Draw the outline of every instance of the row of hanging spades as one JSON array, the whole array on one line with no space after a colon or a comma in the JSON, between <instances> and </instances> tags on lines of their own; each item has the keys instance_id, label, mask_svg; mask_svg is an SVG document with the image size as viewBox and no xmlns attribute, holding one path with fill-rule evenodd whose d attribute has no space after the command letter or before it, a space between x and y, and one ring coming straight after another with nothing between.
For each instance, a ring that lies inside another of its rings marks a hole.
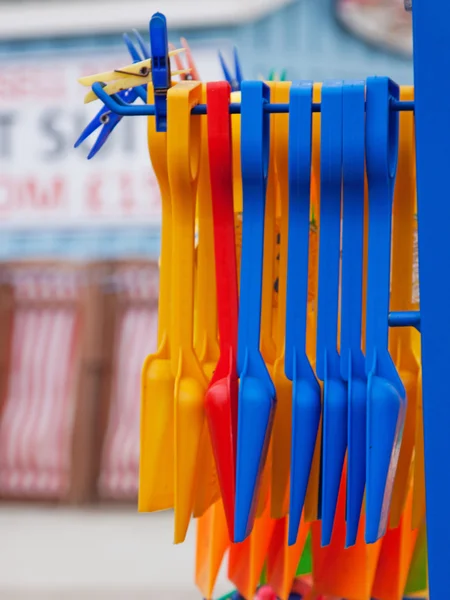
<instances>
[{"instance_id":1,"label":"row of hanging spades","mask_svg":"<svg viewBox=\"0 0 450 600\"><path fill-rule=\"evenodd\" d=\"M162 232L158 352L145 360L142 377L141 458L139 505L141 513L174 508L176 544L184 541L192 517L198 518L196 580L204 597L210 597L225 552L229 550L228 576L244 597L251 598L263 573L280 599L288 597L295 576L312 570L312 591L355 600L374 597L388 600L426 588L425 505L421 389L420 334L410 327L388 329L389 310L408 311L417 307L415 245L415 165L413 113L390 111L391 99L413 100L413 88L399 88L387 78L370 78L365 82L243 82L238 93L225 82L202 84L195 80L178 82L167 92L167 132L156 132L154 116L148 119L149 154L160 186L162 202ZM263 108L268 103L289 104L289 113L270 114ZM207 104L207 116L191 116L192 107ZM230 103L240 104L240 114L230 114ZM152 85L148 84L148 104L154 103ZM103 82L105 73L88 79Z\"/></svg>"}]
</instances>

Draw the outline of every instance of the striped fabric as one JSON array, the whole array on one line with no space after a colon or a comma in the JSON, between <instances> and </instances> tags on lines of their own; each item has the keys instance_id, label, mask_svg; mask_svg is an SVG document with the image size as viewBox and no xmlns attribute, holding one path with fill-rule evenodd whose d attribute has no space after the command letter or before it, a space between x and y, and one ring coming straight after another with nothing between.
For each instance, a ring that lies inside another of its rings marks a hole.
<instances>
[{"instance_id":1,"label":"striped fabric","mask_svg":"<svg viewBox=\"0 0 450 600\"><path fill-rule=\"evenodd\" d=\"M0 494L4 496L61 499L67 494L70 478L70 463L71 435L74 412L76 363L75 357L80 335L79 318L76 302L79 298L80 274L74 271L22 269L13 274L16 305L14 313L11 370L5 407L0 424ZM45 301L52 301L51 305L45 305Z\"/></svg>"},{"instance_id":2,"label":"striped fabric","mask_svg":"<svg viewBox=\"0 0 450 600\"><path fill-rule=\"evenodd\" d=\"M133 500L137 497L139 462L140 381L142 364L147 354L155 351L157 338L157 319L158 271L155 265L151 264L120 269L116 277L116 284L121 292L122 305L117 326L117 334L115 346L114 371L109 419L104 445L99 486L99 495L104 498L119 500Z\"/></svg>"}]
</instances>

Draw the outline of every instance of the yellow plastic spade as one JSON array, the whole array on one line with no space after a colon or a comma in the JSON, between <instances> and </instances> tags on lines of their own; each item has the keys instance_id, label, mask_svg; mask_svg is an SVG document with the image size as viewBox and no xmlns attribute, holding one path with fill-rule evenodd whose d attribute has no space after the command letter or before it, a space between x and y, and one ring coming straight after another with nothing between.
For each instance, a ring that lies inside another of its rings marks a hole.
<instances>
[{"instance_id":1,"label":"yellow plastic spade","mask_svg":"<svg viewBox=\"0 0 450 600\"><path fill-rule=\"evenodd\" d=\"M218 343L216 287L215 279L214 238L209 164L207 119L206 115L197 117L201 122L201 136L200 167L198 183L197 204L198 226L197 269L197 279L195 309L196 317L195 336L195 350L208 381L211 379L219 357L219 347ZM194 517L200 517L220 496L220 492L208 426L204 427L202 437L197 469L198 486L194 506ZM206 90L204 86L202 102L206 104Z\"/></svg>"},{"instance_id":2,"label":"yellow plastic spade","mask_svg":"<svg viewBox=\"0 0 450 600\"><path fill-rule=\"evenodd\" d=\"M393 212L393 228L391 310L412 310L412 305L414 234L415 186L414 168L415 162L414 135L414 114L403 112L400 116L399 150ZM412 347L411 328L391 329L390 338L391 353L395 360L402 381L406 391L407 401L407 409L402 441L394 484L391 504L390 525L395 528L399 525L410 486L411 461L413 456L415 441L417 385L420 364L417 360ZM401 100L410 101L414 99L414 87L401 87Z\"/></svg>"},{"instance_id":3,"label":"yellow plastic spade","mask_svg":"<svg viewBox=\"0 0 450 600\"><path fill-rule=\"evenodd\" d=\"M194 350L193 341L194 297L194 261L195 213L201 142L201 123L199 118L191 115L191 109L202 101L202 83L191 81L182 81L168 90L167 101L168 116L167 131L168 170L172 199L173 238L172 255L172 313L171 328L173 344L171 354L171 364L172 374L175 378L174 418L175 458L175 484L174 495L175 525L174 542L179 543L184 541L198 491L196 477L203 430L205 424L204 397L207 381Z\"/></svg>"},{"instance_id":4,"label":"yellow plastic spade","mask_svg":"<svg viewBox=\"0 0 450 600\"><path fill-rule=\"evenodd\" d=\"M278 307L276 323L276 359L274 364L273 375L277 398L277 406L275 414L272 437L271 509L271 517L280 518L285 516L288 510L291 440L292 408L292 382L286 377L284 368L285 358L286 298L287 269L288 231L288 203L289 199L288 178L288 144L289 116L285 114L274 115L274 127L272 134L274 141L275 164L279 189L280 209L281 213L280 226L279 264L278 277ZM272 93L273 103L289 103L290 83L286 82L275 83Z\"/></svg>"},{"instance_id":5,"label":"yellow plastic spade","mask_svg":"<svg viewBox=\"0 0 450 600\"><path fill-rule=\"evenodd\" d=\"M157 511L173 507L174 477L174 409L173 401L175 380L171 372L170 353L171 342L170 329L171 295L172 216L171 197L167 164L167 134L156 132L155 117L148 117L148 146L153 167L160 187L162 206L162 219L158 327L158 351L147 357L142 370L141 393L140 471L139 480L138 508L140 512ZM148 102L153 104L153 87L148 85Z\"/></svg>"},{"instance_id":6,"label":"yellow plastic spade","mask_svg":"<svg viewBox=\"0 0 450 600\"><path fill-rule=\"evenodd\" d=\"M315 451L311 468L309 483L305 499L304 512L304 517L306 522L310 522L314 521L318 518L319 498L320 467L321 457L322 431L322 419L318 431ZM317 207L315 215L317 221L319 216L320 196L320 149L321 127L320 113L313 113L313 127L312 170L313 174L312 181L316 185L311 185L312 205ZM317 248L314 259L310 260L310 282L315 288L309 292L313 297L312 310L308 315L307 338L307 345L311 344L311 348L315 348L317 309L316 305L317 291L317 275L318 269ZM313 87L313 102L318 104L321 100L321 95L322 83L315 83ZM315 369L315 355L310 358Z\"/></svg>"}]
</instances>

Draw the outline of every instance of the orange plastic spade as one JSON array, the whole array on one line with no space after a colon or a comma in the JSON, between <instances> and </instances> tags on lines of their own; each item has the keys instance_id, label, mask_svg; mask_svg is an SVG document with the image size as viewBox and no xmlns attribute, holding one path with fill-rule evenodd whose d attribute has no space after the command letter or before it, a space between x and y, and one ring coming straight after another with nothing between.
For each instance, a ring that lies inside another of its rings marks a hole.
<instances>
[{"instance_id":1,"label":"orange plastic spade","mask_svg":"<svg viewBox=\"0 0 450 600\"><path fill-rule=\"evenodd\" d=\"M346 473L347 467L345 463L342 476L333 532L330 545L326 547L321 547L321 523L317 521L311 525L312 529L313 575L315 593L341 597L351 600L370 600L376 570L381 546L381 540L367 546L364 539L365 521L365 515L361 515L356 544L346 549L345 545L346 531L345 514L346 496Z\"/></svg>"},{"instance_id":2,"label":"orange plastic spade","mask_svg":"<svg viewBox=\"0 0 450 600\"><path fill-rule=\"evenodd\" d=\"M399 525L395 528L388 529L383 539L375 578L372 591L372 595L378 600L400 600L403 596L418 535L418 529L411 530L412 504L412 487L410 487Z\"/></svg>"},{"instance_id":3,"label":"orange plastic spade","mask_svg":"<svg viewBox=\"0 0 450 600\"><path fill-rule=\"evenodd\" d=\"M175 527L174 542L179 543L184 541L193 509L196 491L196 477L199 451L204 425L204 395L208 383L194 350L193 341L194 287L194 259L195 213L201 140L201 120L191 114L191 109L202 100L202 84L191 81L183 81L171 88L167 96L168 121L167 128L168 171L172 197L173 239L172 272L172 317L171 326L173 337L173 345L171 353L171 367L175 382L175 489L174 493Z\"/></svg>"},{"instance_id":4,"label":"orange plastic spade","mask_svg":"<svg viewBox=\"0 0 450 600\"><path fill-rule=\"evenodd\" d=\"M140 512L156 511L173 507L174 477L174 446L173 442L174 412L173 402L175 381L170 369L170 355L171 265L172 243L172 216L171 197L167 164L167 133L156 131L155 117L148 117L148 144L151 161L157 178L161 194L162 216L158 325L158 349L156 353L147 357L142 370L141 391L141 406L140 463L138 508ZM148 85L148 102L153 103L153 87Z\"/></svg>"},{"instance_id":5,"label":"orange plastic spade","mask_svg":"<svg viewBox=\"0 0 450 600\"><path fill-rule=\"evenodd\" d=\"M391 310L398 311L412 310L414 237L415 187L414 167L415 163L414 136L414 114L402 113L400 117L399 144L399 152L393 211L392 281L391 286ZM396 363L408 400L403 434L391 502L390 524L393 528L399 526L409 489L411 466L415 443L417 392L420 363L413 351L411 338L412 328L391 329L390 338L391 353ZM414 87L401 87L401 100L410 101L414 99Z\"/></svg>"},{"instance_id":6,"label":"orange plastic spade","mask_svg":"<svg viewBox=\"0 0 450 600\"><path fill-rule=\"evenodd\" d=\"M231 88L227 82L207 83L208 129L208 136L214 231L217 294L220 344L220 356L206 396L206 412L229 532L230 540L234 535L234 515L236 460L238 383L236 367L238 311L238 293L233 198L231 122L229 112L229 105Z\"/></svg>"},{"instance_id":7,"label":"orange plastic spade","mask_svg":"<svg viewBox=\"0 0 450 600\"><path fill-rule=\"evenodd\" d=\"M219 356L219 347L217 337L217 314L216 277L214 255L214 241L212 197L211 192L207 116L199 116L201 123L201 140L200 161L197 196L198 243L197 247L195 309L194 347L207 380L211 381ZM194 517L200 517L215 502L220 498L220 492L209 428L204 426L197 466L197 486L193 513ZM206 103L206 86L202 88L202 103Z\"/></svg>"},{"instance_id":8,"label":"orange plastic spade","mask_svg":"<svg viewBox=\"0 0 450 600\"><path fill-rule=\"evenodd\" d=\"M214 587L225 553L230 544L226 519L222 501L220 499L206 511L203 516L198 519L197 524L196 556L195 573L195 582L202 594L202 597L208 600L212 597Z\"/></svg>"},{"instance_id":9,"label":"orange plastic spade","mask_svg":"<svg viewBox=\"0 0 450 600\"><path fill-rule=\"evenodd\" d=\"M288 527L287 516L277 520L275 525L273 534L269 549L267 561L267 571L268 583L275 592L277 597L283 600L287 600L292 589L298 565L305 546L306 539L309 531L310 525L305 523L303 518L301 521L297 538L296 543L290 546L288 544Z\"/></svg>"},{"instance_id":10,"label":"orange plastic spade","mask_svg":"<svg viewBox=\"0 0 450 600\"><path fill-rule=\"evenodd\" d=\"M278 308L276 326L276 358L273 371L274 382L277 396L277 408L275 414L272 437L271 515L275 518L284 517L288 512L291 441L292 409L292 382L286 377L285 370L286 299L287 293L288 225L289 191L288 166L288 150L289 116L285 114L275 115L273 128L275 161L279 193L281 218L280 223L280 234L278 284ZM287 82L280 82L275 84L272 92L274 103L289 103L289 99L291 84Z\"/></svg>"},{"instance_id":11,"label":"orange plastic spade","mask_svg":"<svg viewBox=\"0 0 450 600\"><path fill-rule=\"evenodd\" d=\"M252 599L261 576L276 522L270 516L270 498L261 517L255 519L252 532L243 542L235 544L231 544L229 554L228 577L236 586L241 595L248 600ZM267 460L270 468L270 453Z\"/></svg>"}]
</instances>

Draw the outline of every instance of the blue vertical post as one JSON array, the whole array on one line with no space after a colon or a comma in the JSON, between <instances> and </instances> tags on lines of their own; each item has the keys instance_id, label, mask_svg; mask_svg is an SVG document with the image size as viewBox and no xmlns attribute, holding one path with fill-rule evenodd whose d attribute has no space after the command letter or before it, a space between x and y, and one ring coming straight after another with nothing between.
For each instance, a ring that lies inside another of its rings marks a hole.
<instances>
[{"instance_id":1,"label":"blue vertical post","mask_svg":"<svg viewBox=\"0 0 450 600\"><path fill-rule=\"evenodd\" d=\"M449 228L450 224L449 172L450 158L450 0L412 0L413 22L417 167L419 254L422 348L426 491L430 600L448 600L450 587L449 570L450 523L448 512L450 505L450 477L448 471L448 462L450 458L450 410L448 373L450 364L450 278L447 271L450 260Z\"/></svg>"}]
</instances>

